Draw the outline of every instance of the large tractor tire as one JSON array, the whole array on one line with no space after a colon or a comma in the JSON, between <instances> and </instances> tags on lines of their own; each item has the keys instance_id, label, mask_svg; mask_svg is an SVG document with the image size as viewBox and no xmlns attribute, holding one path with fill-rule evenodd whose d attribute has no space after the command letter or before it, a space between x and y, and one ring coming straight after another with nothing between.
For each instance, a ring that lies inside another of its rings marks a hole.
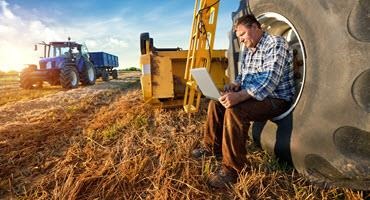
<instances>
[{"instance_id":1,"label":"large tractor tire","mask_svg":"<svg viewBox=\"0 0 370 200\"><path fill-rule=\"evenodd\" d=\"M75 66L71 65L67 65L61 69L60 74L60 82L63 88L68 89L70 89L77 88L79 84L79 74Z\"/></svg>"},{"instance_id":2,"label":"large tractor tire","mask_svg":"<svg viewBox=\"0 0 370 200\"><path fill-rule=\"evenodd\" d=\"M146 33L141 33L140 36L140 47L141 55L143 55L149 53L148 51L147 53L146 45L146 41L149 41L149 50L152 50L153 48L153 39L151 38L150 37L148 32L144 32Z\"/></svg>"},{"instance_id":3,"label":"large tractor tire","mask_svg":"<svg viewBox=\"0 0 370 200\"><path fill-rule=\"evenodd\" d=\"M96 80L96 73L95 68L93 64L89 62L86 62L82 72L81 71L80 78L82 85L94 85Z\"/></svg>"},{"instance_id":4,"label":"large tractor tire","mask_svg":"<svg viewBox=\"0 0 370 200\"><path fill-rule=\"evenodd\" d=\"M48 74L48 78L47 82L52 86L55 86L60 85L60 70L58 69L53 69L51 72L50 70Z\"/></svg>"},{"instance_id":5,"label":"large tractor tire","mask_svg":"<svg viewBox=\"0 0 370 200\"><path fill-rule=\"evenodd\" d=\"M101 72L102 80L106 82L110 80L109 78L109 74L106 69L103 69Z\"/></svg>"},{"instance_id":6,"label":"large tractor tire","mask_svg":"<svg viewBox=\"0 0 370 200\"><path fill-rule=\"evenodd\" d=\"M118 71L115 69L113 69L112 72L112 78L114 79L118 79Z\"/></svg>"},{"instance_id":7,"label":"large tractor tire","mask_svg":"<svg viewBox=\"0 0 370 200\"><path fill-rule=\"evenodd\" d=\"M21 86L24 90L25 89L42 88L43 84L43 82L41 81L34 81L31 76L34 71L36 71L37 67L36 65L29 65L29 67L25 68L20 74L20 88Z\"/></svg>"},{"instance_id":8,"label":"large tractor tire","mask_svg":"<svg viewBox=\"0 0 370 200\"><path fill-rule=\"evenodd\" d=\"M33 84L29 74L33 72L27 68L23 70L22 71L20 74L20 87L22 87L24 89L31 89L33 88Z\"/></svg>"},{"instance_id":9,"label":"large tractor tire","mask_svg":"<svg viewBox=\"0 0 370 200\"><path fill-rule=\"evenodd\" d=\"M59 78L55 78L48 81L48 82L51 86L55 86L60 85L60 79Z\"/></svg>"},{"instance_id":10,"label":"large tractor tire","mask_svg":"<svg viewBox=\"0 0 370 200\"><path fill-rule=\"evenodd\" d=\"M285 144L290 149L294 167L312 180L357 189L370 190L370 66L370 48L368 26L359 26L367 20L370 9L370 2L364 0L356 1L338 0L316 1L292 0L249 0L249 6L251 11L268 31L286 37L293 48L298 51L297 55L300 60L300 76L297 80L297 95L296 100L290 110L294 108L293 119L293 132ZM276 142L273 130L267 130L262 134L261 141L265 149L273 149Z\"/></svg>"}]
</instances>

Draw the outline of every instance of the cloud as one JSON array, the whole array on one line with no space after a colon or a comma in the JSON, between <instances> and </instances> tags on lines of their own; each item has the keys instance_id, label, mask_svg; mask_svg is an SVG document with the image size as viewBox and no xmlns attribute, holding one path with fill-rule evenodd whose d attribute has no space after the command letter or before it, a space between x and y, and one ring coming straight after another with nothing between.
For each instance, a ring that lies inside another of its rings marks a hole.
<instances>
[{"instance_id":1,"label":"cloud","mask_svg":"<svg viewBox=\"0 0 370 200\"><path fill-rule=\"evenodd\" d=\"M9 19L14 19L15 17L13 13L7 8L9 4L4 0L0 0L2 11L4 16Z\"/></svg>"},{"instance_id":2,"label":"cloud","mask_svg":"<svg viewBox=\"0 0 370 200\"><path fill-rule=\"evenodd\" d=\"M111 45L115 47L120 47L124 48L128 47L128 46L127 42L126 42L122 40L120 40L116 38L109 38L109 42L108 45Z\"/></svg>"},{"instance_id":3,"label":"cloud","mask_svg":"<svg viewBox=\"0 0 370 200\"><path fill-rule=\"evenodd\" d=\"M34 63L38 63L38 58L40 57L40 53L34 52L32 47L36 43L42 41L59 39L60 35L41 21L37 20L24 18L20 17L17 12L13 12L12 7L9 7L9 4L4 0L0 0L1 9L0 12L0 39L1 37L0 46L0 70L4 71L13 70L21 70L25 64ZM18 11L22 11L19 6L15 6L14 9Z\"/></svg>"},{"instance_id":4,"label":"cloud","mask_svg":"<svg viewBox=\"0 0 370 200\"><path fill-rule=\"evenodd\" d=\"M32 7L25 7L21 4L15 4L11 1L7 0L0 0L0 70L12 68L20 69L23 63L37 63L40 55L33 51L33 45L39 42L62 41L70 37L76 42L85 43L90 51L102 51L113 54L118 56L120 61L120 67L139 67L140 45L139 37L141 32L149 32L151 37L154 38L154 45L159 48L163 47L180 47L184 49L188 49L193 10L192 9L192 3L184 7L181 11L172 9L184 2L172 1L165 1L159 6L143 6L139 3L132 1L117 3L122 6L122 9L117 9L113 12L94 14L97 10L92 10L96 5L93 6L89 0L78 6L83 9L91 9L91 12L86 13L70 12L70 10L76 10L76 3L69 6L62 6L58 1L52 2L52 6L48 6L48 13L36 6ZM216 46L227 47L224 43L217 45L221 39L226 40L227 36L225 33L216 32Z\"/></svg>"},{"instance_id":5,"label":"cloud","mask_svg":"<svg viewBox=\"0 0 370 200\"><path fill-rule=\"evenodd\" d=\"M94 40L86 40L85 43L90 50L90 48L94 49L98 47L98 42Z\"/></svg>"},{"instance_id":6,"label":"cloud","mask_svg":"<svg viewBox=\"0 0 370 200\"><path fill-rule=\"evenodd\" d=\"M118 56L120 61L120 67L139 67L140 45L139 37L142 32L149 31L155 38L159 47L178 47L187 48L183 43L188 40L188 35L190 31L183 23L184 14L174 20L175 18L168 15L165 17L161 18L159 13L167 9L160 7L156 9L151 9L150 16L152 16L150 22L144 21L145 17L135 14L136 10L132 8L130 10L126 7L118 13L112 13L106 16L99 16L89 15L58 18L59 15L54 13L52 16L35 8L23 8L22 5L11 4L11 1L0 0L1 5L0 16L0 70L6 70L13 69L20 70L24 63L37 63L41 53L33 52L33 45L42 41L48 42L65 40L70 36L74 42L86 43L89 51L102 51L113 54ZM189 27L192 21L186 20Z\"/></svg>"},{"instance_id":7,"label":"cloud","mask_svg":"<svg viewBox=\"0 0 370 200\"><path fill-rule=\"evenodd\" d=\"M53 41L63 41L70 37L75 41L82 43L86 43L90 51L102 51L119 56L121 67L138 66L139 56L139 34L135 33L140 29L134 25L130 25L131 22L122 19L122 17L94 17L88 16L67 22L63 19L54 18L49 16L44 16L35 8L29 10L25 9L18 5L10 5L4 0L0 0L1 5L0 16L0 70L4 71L11 70L18 70L22 69L24 64L35 63L36 65L41 54L33 51L33 45L42 41L48 42Z\"/></svg>"}]
</instances>

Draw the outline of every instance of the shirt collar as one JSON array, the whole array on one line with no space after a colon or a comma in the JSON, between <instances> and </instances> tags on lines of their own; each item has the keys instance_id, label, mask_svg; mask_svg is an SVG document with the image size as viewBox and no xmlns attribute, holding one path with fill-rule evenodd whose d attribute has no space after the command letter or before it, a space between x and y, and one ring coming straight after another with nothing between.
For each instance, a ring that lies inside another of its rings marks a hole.
<instances>
[{"instance_id":1,"label":"shirt collar","mask_svg":"<svg viewBox=\"0 0 370 200\"><path fill-rule=\"evenodd\" d=\"M256 46L256 49L258 49L264 44L267 37L267 33L265 32L264 31L259 41Z\"/></svg>"},{"instance_id":2,"label":"shirt collar","mask_svg":"<svg viewBox=\"0 0 370 200\"><path fill-rule=\"evenodd\" d=\"M264 31L260 39L255 48L247 48L247 51L250 53L254 54L264 43L267 37L267 33L265 32Z\"/></svg>"}]
</instances>

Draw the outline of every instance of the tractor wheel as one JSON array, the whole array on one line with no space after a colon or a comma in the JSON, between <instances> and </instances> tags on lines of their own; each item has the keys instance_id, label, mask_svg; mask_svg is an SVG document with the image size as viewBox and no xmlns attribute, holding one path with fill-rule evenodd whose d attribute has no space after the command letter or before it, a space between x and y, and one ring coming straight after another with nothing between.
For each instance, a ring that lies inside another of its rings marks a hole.
<instances>
[{"instance_id":1,"label":"tractor wheel","mask_svg":"<svg viewBox=\"0 0 370 200\"><path fill-rule=\"evenodd\" d=\"M31 71L27 69L26 69L22 71L20 75L20 87L22 87L24 89L31 89L33 88L33 84L31 79L30 79L29 75Z\"/></svg>"},{"instance_id":2,"label":"tractor wheel","mask_svg":"<svg viewBox=\"0 0 370 200\"><path fill-rule=\"evenodd\" d=\"M31 79L31 73L35 71L37 68L37 66L35 65L30 65L29 67L23 70L22 71L20 74L20 88L21 86L24 90L25 89L42 88L42 81L38 81L36 82Z\"/></svg>"},{"instance_id":3,"label":"tractor wheel","mask_svg":"<svg viewBox=\"0 0 370 200\"><path fill-rule=\"evenodd\" d=\"M106 82L109 81L109 74L106 69L103 69L101 72L102 76L102 80Z\"/></svg>"},{"instance_id":4,"label":"tractor wheel","mask_svg":"<svg viewBox=\"0 0 370 200\"><path fill-rule=\"evenodd\" d=\"M71 65L67 65L62 68L60 72L60 82L63 88L68 89L70 89L77 88L79 84L79 74L75 66Z\"/></svg>"},{"instance_id":5,"label":"tractor wheel","mask_svg":"<svg viewBox=\"0 0 370 200\"><path fill-rule=\"evenodd\" d=\"M34 85L33 83L33 87L39 89L43 88L43 81L37 81Z\"/></svg>"},{"instance_id":6,"label":"tractor wheel","mask_svg":"<svg viewBox=\"0 0 370 200\"><path fill-rule=\"evenodd\" d=\"M86 62L86 63L83 70L80 75L80 77L82 85L94 85L96 80L96 73L95 68L92 63L88 62Z\"/></svg>"},{"instance_id":7,"label":"tractor wheel","mask_svg":"<svg viewBox=\"0 0 370 200\"><path fill-rule=\"evenodd\" d=\"M148 48L152 49L153 47L153 41L150 37L148 32L144 32L146 33L141 33L140 36L140 47L141 55L143 55L149 53L146 50L146 41L149 40L149 43L150 47Z\"/></svg>"},{"instance_id":8,"label":"tractor wheel","mask_svg":"<svg viewBox=\"0 0 370 200\"><path fill-rule=\"evenodd\" d=\"M28 66L28 70L29 69L32 71L36 71L37 69L37 65L33 64L29 64Z\"/></svg>"},{"instance_id":9,"label":"tractor wheel","mask_svg":"<svg viewBox=\"0 0 370 200\"><path fill-rule=\"evenodd\" d=\"M348 17L354 9L370 10L370 4L362 0L355 2L343 0L331 1L275 0L250 0L250 11L255 15L268 32L286 37L293 49L297 50L299 73L301 77L297 76L297 94L296 99L290 111L295 108L293 115L293 132L286 144L290 149L293 162L296 169L309 177L314 181L324 181L339 186L349 187L357 189L370 189L370 159L369 155L370 143L370 96L369 92L370 72L370 43L359 33L365 33L367 26L357 31L358 39L349 33L348 27L358 27L346 23L353 23ZM273 148L275 137L268 136L269 134L262 134L262 143L266 143L265 149ZM343 145L343 141L349 141L348 145Z\"/></svg>"},{"instance_id":10,"label":"tractor wheel","mask_svg":"<svg viewBox=\"0 0 370 200\"><path fill-rule=\"evenodd\" d=\"M53 79L48 81L48 83L52 86L60 85L60 81L59 78L55 78Z\"/></svg>"},{"instance_id":11,"label":"tractor wheel","mask_svg":"<svg viewBox=\"0 0 370 200\"><path fill-rule=\"evenodd\" d=\"M115 68L113 71L112 69L112 78L114 79L118 79L118 72Z\"/></svg>"}]
</instances>

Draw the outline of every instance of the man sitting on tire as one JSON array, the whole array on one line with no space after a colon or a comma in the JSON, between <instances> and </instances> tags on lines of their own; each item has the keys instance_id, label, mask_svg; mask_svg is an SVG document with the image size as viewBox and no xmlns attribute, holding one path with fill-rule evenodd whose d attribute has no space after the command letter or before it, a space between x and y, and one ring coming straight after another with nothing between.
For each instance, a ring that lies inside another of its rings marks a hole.
<instances>
[{"instance_id":1,"label":"man sitting on tire","mask_svg":"<svg viewBox=\"0 0 370 200\"><path fill-rule=\"evenodd\" d=\"M193 156L199 158L205 155L222 155L222 167L217 173L213 174L209 177L209 183L211 187L221 188L236 182L238 175L242 170L247 162L246 142L251 121L263 121L274 118L287 110L291 104L294 96L293 62L293 54L284 38L270 35L262 30L260 24L253 15L245 15L237 20L235 26L236 34L240 41L247 49L244 57L242 61L242 67L235 82L225 86L225 90L221 97L217 101L211 100L208 107L207 121L205 125L204 140L204 147L193 150Z\"/></svg>"}]
</instances>

